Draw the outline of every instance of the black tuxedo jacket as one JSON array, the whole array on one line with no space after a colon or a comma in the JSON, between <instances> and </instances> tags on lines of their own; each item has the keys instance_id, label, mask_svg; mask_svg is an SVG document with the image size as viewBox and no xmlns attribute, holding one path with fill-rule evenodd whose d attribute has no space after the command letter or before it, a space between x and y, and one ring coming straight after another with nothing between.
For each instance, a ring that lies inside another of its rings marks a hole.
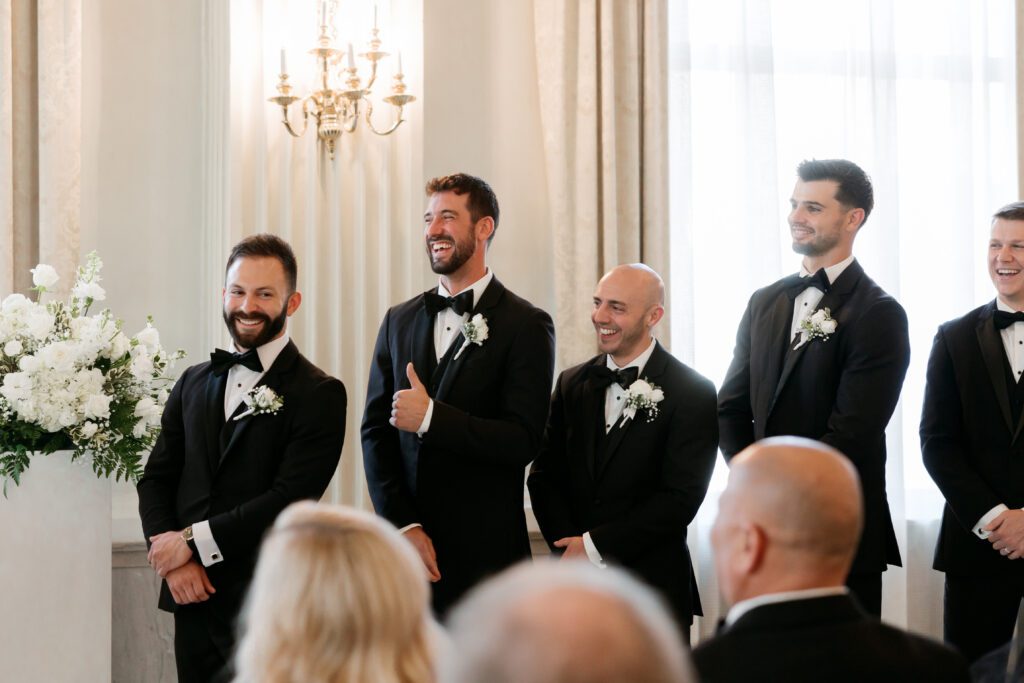
<instances>
[{"instance_id":1,"label":"black tuxedo jacket","mask_svg":"<svg viewBox=\"0 0 1024 683\"><path fill-rule=\"evenodd\" d=\"M734 681L799 682L903 682L957 683L970 681L967 664L959 654L937 642L893 628L865 614L851 597L845 595L815 598L765 605L752 609L693 652L694 662L703 683L726 683Z\"/></svg>"},{"instance_id":2,"label":"black tuxedo jacket","mask_svg":"<svg viewBox=\"0 0 1024 683\"><path fill-rule=\"evenodd\" d=\"M885 429L899 399L910 356L907 318L902 306L869 278L856 260L845 269L821 300L818 309L829 308L837 324L836 332L826 339L814 339L795 350L789 350L794 305L787 292L795 277L785 278L753 293L739 327L733 360L719 394L719 421L722 451L727 460L758 439L779 435L795 435L819 440L839 450L853 462L860 476L865 503L865 523L861 543L850 573L882 572L887 564L901 564L887 500L885 477L886 450Z\"/></svg>"},{"instance_id":3,"label":"black tuxedo jacket","mask_svg":"<svg viewBox=\"0 0 1024 683\"><path fill-rule=\"evenodd\" d=\"M289 342L258 384L272 388L284 401L276 414L252 415L226 423L223 412L226 376L214 377L209 361L187 368L171 391L162 419L162 429L138 485L139 507L144 532L147 537L207 520L224 560L205 569L216 591L206 604L231 619L236 614L251 579L263 535L284 507L300 499L320 499L337 468L344 440L346 395L342 382L323 373L299 353L294 343ZM177 609L165 582L160 594L160 607L171 612Z\"/></svg>"},{"instance_id":4,"label":"black tuxedo jacket","mask_svg":"<svg viewBox=\"0 0 1024 683\"><path fill-rule=\"evenodd\" d=\"M539 449L548 407L554 360L554 329L549 315L509 291L495 277L487 287L472 311L485 317L490 335L481 345L470 344L458 358L438 367L433 340L434 318L425 311L422 294L387 311L381 324L370 372L362 431L363 459L374 510L399 528L419 522L433 542L442 579L433 586L435 607L442 612L478 580L530 555L524 510L524 471ZM405 365L411 361L435 402L430 427L420 440L416 433L400 431L389 424L394 392L409 387ZM452 344L455 350L463 344L461 333Z\"/></svg>"},{"instance_id":5,"label":"black tuxedo jacket","mask_svg":"<svg viewBox=\"0 0 1024 683\"><path fill-rule=\"evenodd\" d=\"M657 417L648 422L643 412L605 434L605 389L582 377L587 366L606 364L604 353L561 374L555 388L543 447L533 466L528 481L533 508L547 543L588 532L604 560L630 569L663 593L682 623L692 623L692 614L702 614L686 543L687 527L704 499L714 464L718 438L714 384L671 356L658 344L640 375L664 390Z\"/></svg>"},{"instance_id":6,"label":"black tuxedo jacket","mask_svg":"<svg viewBox=\"0 0 1024 683\"><path fill-rule=\"evenodd\" d=\"M927 381L920 431L924 463L947 501L935 556L934 569L964 576L1006 575L1024 572L1019 561L1010 561L992 549L991 544L975 535L971 530L982 516L1001 502L1012 509L1024 507L1024 421L1012 421L1006 355L1000 333L996 330L992 319L996 306L993 301L941 326L936 334L927 370Z\"/></svg>"}]
</instances>

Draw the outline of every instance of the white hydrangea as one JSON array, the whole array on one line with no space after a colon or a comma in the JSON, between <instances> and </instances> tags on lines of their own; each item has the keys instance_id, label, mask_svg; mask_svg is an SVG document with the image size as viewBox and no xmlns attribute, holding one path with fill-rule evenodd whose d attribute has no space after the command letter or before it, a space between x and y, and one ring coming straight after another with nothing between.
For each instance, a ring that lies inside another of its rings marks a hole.
<instances>
[{"instance_id":1,"label":"white hydrangea","mask_svg":"<svg viewBox=\"0 0 1024 683\"><path fill-rule=\"evenodd\" d=\"M34 286L46 289L52 288L60 278L57 272L52 266L44 264L40 264L31 270Z\"/></svg>"}]
</instances>

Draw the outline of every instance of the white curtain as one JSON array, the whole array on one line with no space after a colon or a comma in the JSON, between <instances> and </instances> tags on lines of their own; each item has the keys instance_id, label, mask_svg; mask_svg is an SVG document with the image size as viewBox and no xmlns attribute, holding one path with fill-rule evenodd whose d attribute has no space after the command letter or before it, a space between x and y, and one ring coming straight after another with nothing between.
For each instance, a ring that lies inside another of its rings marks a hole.
<instances>
[{"instance_id":1,"label":"white curtain","mask_svg":"<svg viewBox=\"0 0 1024 683\"><path fill-rule=\"evenodd\" d=\"M362 119L355 134L344 134L337 142L333 161L317 140L312 119L304 137L293 139L281 124L281 109L266 99L276 94L281 48L286 48L290 81L300 95L308 94L313 84L314 59L306 52L316 44L320 3L279 0L232 0L228 9L215 2L206 11L205 23L210 36L208 62L218 72L209 76L206 135L210 143L203 185L207 228L206 267L210 286L219 292L224 259L231 245L246 235L266 231L285 237L296 251L303 302L288 329L302 352L323 370L342 379L348 391L347 430L341 465L325 499L368 508L358 434L372 349L385 308L412 295L423 279L421 228L422 197L420 161L422 114L419 101L405 107L406 122L390 137L373 136ZM383 49L393 56L383 61L373 94L377 129L390 126L391 108L379 99L390 93L397 49L401 49L409 92L422 98L420 18L414 1L377 2ZM351 41L357 54L365 50L373 22L374 4L330 3L342 50ZM203 316L213 321L209 343L225 343L217 302L212 302ZM230 55L225 55L216 37L230 28ZM301 111L293 104L290 121L301 128ZM365 79L365 62L356 58Z\"/></svg>"},{"instance_id":2,"label":"white curtain","mask_svg":"<svg viewBox=\"0 0 1024 683\"><path fill-rule=\"evenodd\" d=\"M79 259L81 139L81 0L0 0L0 298L13 291L26 292L31 285L30 269L41 261L55 267L62 278L55 291L68 291Z\"/></svg>"},{"instance_id":3,"label":"white curtain","mask_svg":"<svg viewBox=\"0 0 1024 683\"><path fill-rule=\"evenodd\" d=\"M676 353L720 385L729 362L737 324L751 291L799 268L799 257L792 252L785 219L797 165L802 159L843 157L857 162L873 177L876 207L857 240L854 252L869 274L904 304L910 320L912 359L901 402L889 426L887 481L905 568L885 573L883 617L894 624L941 636L942 575L930 569L942 500L922 466L917 432L927 359L936 326L994 297L984 260L990 216L998 207L1017 198L1014 0L874 0L852 3L839 0L720 0L714 3L669 0L670 179L673 295L677 309L688 302L693 316L674 318L673 340ZM713 577L707 533L726 474L721 462L692 537L707 617L699 627L702 634L710 633L722 611Z\"/></svg>"}]
</instances>

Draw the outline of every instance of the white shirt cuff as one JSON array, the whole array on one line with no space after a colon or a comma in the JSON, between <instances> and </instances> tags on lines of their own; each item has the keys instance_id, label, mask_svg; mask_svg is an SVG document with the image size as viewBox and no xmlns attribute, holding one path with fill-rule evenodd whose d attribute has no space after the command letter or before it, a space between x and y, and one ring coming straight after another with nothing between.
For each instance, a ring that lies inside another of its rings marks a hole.
<instances>
[{"instance_id":1,"label":"white shirt cuff","mask_svg":"<svg viewBox=\"0 0 1024 683\"><path fill-rule=\"evenodd\" d=\"M425 433L429 430L434 404L433 400L430 400L424 417L417 431L417 435L421 437Z\"/></svg>"},{"instance_id":2,"label":"white shirt cuff","mask_svg":"<svg viewBox=\"0 0 1024 683\"><path fill-rule=\"evenodd\" d=\"M606 566L601 555L592 540L590 532L585 532L582 537L586 553L591 563L600 568L606 568Z\"/></svg>"},{"instance_id":3,"label":"white shirt cuff","mask_svg":"<svg viewBox=\"0 0 1024 683\"><path fill-rule=\"evenodd\" d=\"M983 528L990 523L997 517L1004 512L1008 511L1007 505L999 504L993 508L983 516L982 516L973 529L973 531L980 539L987 539L991 533Z\"/></svg>"},{"instance_id":4,"label":"white shirt cuff","mask_svg":"<svg viewBox=\"0 0 1024 683\"><path fill-rule=\"evenodd\" d=\"M401 535L413 528L422 527L422 523L413 523L402 527L399 531Z\"/></svg>"},{"instance_id":5,"label":"white shirt cuff","mask_svg":"<svg viewBox=\"0 0 1024 683\"><path fill-rule=\"evenodd\" d=\"M205 520L192 524L193 537L193 541L199 553L202 564L207 567L222 562L224 559L218 546L214 539L210 528L209 521Z\"/></svg>"}]
</instances>

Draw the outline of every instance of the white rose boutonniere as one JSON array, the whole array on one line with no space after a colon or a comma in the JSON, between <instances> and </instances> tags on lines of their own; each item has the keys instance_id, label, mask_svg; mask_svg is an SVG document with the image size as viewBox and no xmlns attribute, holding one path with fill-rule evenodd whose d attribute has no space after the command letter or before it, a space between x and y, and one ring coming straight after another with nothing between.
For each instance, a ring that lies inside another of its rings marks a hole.
<instances>
[{"instance_id":1,"label":"white rose boutonniere","mask_svg":"<svg viewBox=\"0 0 1024 683\"><path fill-rule=\"evenodd\" d=\"M234 418L236 421L248 416L269 415L275 414L283 407L284 399L275 392L270 387L264 386L256 386L244 396L243 400L249 408Z\"/></svg>"},{"instance_id":2,"label":"white rose boutonniere","mask_svg":"<svg viewBox=\"0 0 1024 683\"><path fill-rule=\"evenodd\" d=\"M830 308L824 308L816 311L811 315L801 321L800 326L802 334L801 340L795 348L799 348L813 339L820 339L825 342L837 329L838 323L831 317Z\"/></svg>"},{"instance_id":3,"label":"white rose boutonniere","mask_svg":"<svg viewBox=\"0 0 1024 683\"><path fill-rule=\"evenodd\" d=\"M461 330L464 337L464 342L455 355L453 360L458 358L468 347L471 343L480 346L488 339L489 330L486 318L481 314L476 314L470 319L463 323Z\"/></svg>"},{"instance_id":4,"label":"white rose boutonniere","mask_svg":"<svg viewBox=\"0 0 1024 683\"><path fill-rule=\"evenodd\" d=\"M646 412L647 422L651 422L658 416L659 410L658 405L664 398L664 394L661 388L645 379L638 379L632 383L626 391L625 402L623 412L623 416L626 420L633 419L637 411L641 410Z\"/></svg>"}]
</instances>

